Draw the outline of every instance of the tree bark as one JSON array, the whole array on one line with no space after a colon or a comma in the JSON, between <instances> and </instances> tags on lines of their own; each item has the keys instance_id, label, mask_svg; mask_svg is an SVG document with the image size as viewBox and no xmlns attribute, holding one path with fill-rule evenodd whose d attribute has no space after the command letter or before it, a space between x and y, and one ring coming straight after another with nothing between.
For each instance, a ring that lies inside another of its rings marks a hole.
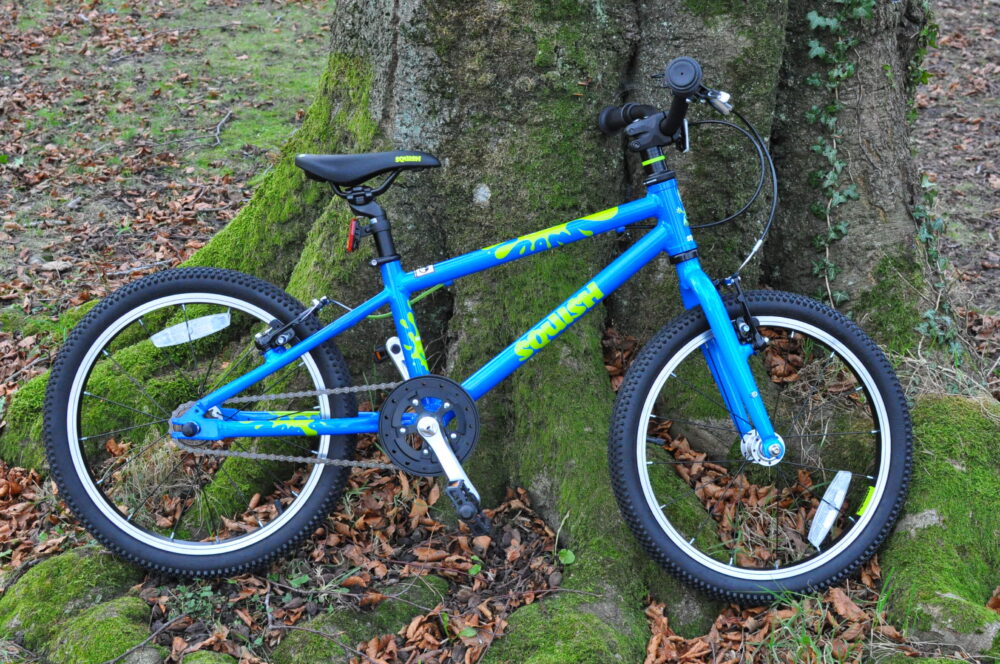
<instances>
[{"instance_id":1,"label":"tree bark","mask_svg":"<svg viewBox=\"0 0 1000 664\"><path fill-rule=\"evenodd\" d=\"M812 9L822 16L835 16L838 6L829 2L790 5L786 44L772 137L781 190L781 207L765 252L767 281L774 286L833 301L857 318L877 340L898 351L914 345L922 298L927 294L912 208L921 202L917 175L909 149L909 125L906 118L913 92L910 72L927 18L923 2L912 0L894 3L875 3L873 17L849 22L844 37L858 40L844 59L856 70L834 90L808 84L810 75L826 82L833 65L809 56L811 39L830 49L833 39L824 28L811 28L807 13ZM857 198L838 206L823 195L810 174L829 171L829 161L816 150L830 146L845 165L836 188L856 192ZM839 103L835 132L806 119L809 110ZM847 222L845 237L820 246L840 222Z\"/></svg>"}]
</instances>

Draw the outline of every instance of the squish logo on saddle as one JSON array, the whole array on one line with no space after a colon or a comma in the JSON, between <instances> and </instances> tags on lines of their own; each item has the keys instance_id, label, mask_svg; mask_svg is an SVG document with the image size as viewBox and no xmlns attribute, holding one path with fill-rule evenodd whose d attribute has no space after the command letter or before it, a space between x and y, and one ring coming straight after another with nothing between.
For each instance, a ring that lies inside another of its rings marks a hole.
<instances>
[{"instance_id":1,"label":"squish logo on saddle","mask_svg":"<svg viewBox=\"0 0 1000 664\"><path fill-rule=\"evenodd\" d=\"M515 343L514 350L522 362L528 359L545 346L578 318L582 316L597 304L604 296L597 284L592 281L586 285Z\"/></svg>"}]
</instances>

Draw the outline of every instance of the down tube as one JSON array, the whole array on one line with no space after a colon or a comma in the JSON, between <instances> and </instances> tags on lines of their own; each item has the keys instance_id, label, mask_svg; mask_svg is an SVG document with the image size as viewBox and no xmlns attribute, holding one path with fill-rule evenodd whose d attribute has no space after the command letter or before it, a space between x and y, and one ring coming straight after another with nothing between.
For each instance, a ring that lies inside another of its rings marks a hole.
<instances>
[{"instance_id":1,"label":"down tube","mask_svg":"<svg viewBox=\"0 0 1000 664\"><path fill-rule=\"evenodd\" d=\"M477 400L521 366L525 362L584 315L664 250L668 234L663 225L658 225L600 272L590 281L519 338L463 382L463 386L473 398Z\"/></svg>"}]
</instances>

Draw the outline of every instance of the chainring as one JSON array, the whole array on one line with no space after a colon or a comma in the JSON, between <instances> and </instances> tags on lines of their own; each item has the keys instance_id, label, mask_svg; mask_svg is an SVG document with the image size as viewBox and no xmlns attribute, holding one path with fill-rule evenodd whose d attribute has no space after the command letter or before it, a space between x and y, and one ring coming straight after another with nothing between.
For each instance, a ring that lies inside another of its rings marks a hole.
<instances>
[{"instance_id":1,"label":"chainring","mask_svg":"<svg viewBox=\"0 0 1000 664\"><path fill-rule=\"evenodd\" d=\"M378 435L385 452L396 465L411 474L423 476L439 476L444 472L434 453L416 430L419 418L429 415L437 418L443 433L458 460L462 461L470 455L478 440L479 430L478 410L472 397L457 383L447 378L434 375L426 375L404 381L390 393L380 408Z\"/></svg>"}]
</instances>

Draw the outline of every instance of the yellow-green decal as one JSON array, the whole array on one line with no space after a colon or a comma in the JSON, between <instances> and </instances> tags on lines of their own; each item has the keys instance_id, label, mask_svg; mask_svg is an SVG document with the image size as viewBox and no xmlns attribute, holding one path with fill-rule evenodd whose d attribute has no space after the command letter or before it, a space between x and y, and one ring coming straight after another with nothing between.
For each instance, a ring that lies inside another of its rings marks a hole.
<instances>
[{"instance_id":1,"label":"yellow-green decal","mask_svg":"<svg viewBox=\"0 0 1000 664\"><path fill-rule=\"evenodd\" d=\"M856 516L863 516L866 511L867 510L875 492L875 487L869 485L866 497L858 509Z\"/></svg>"},{"instance_id":2,"label":"yellow-green decal","mask_svg":"<svg viewBox=\"0 0 1000 664\"><path fill-rule=\"evenodd\" d=\"M526 361L558 335L567 327L597 304L605 296L597 284L592 281L586 285L552 313L515 343L514 349L521 362Z\"/></svg>"},{"instance_id":3,"label":"yellow-green decal","mask_svg":"<svg viewBox=\"0 0 1000 664\"><path fill-rule=\"evenodd\" d=\"M418 155L406 155L402 156L395 156L395 163L422 162L422 157Z\"/></svg>"},{"instance_id":4,"label":"yellow-green decal","mask_svg":"<svg viewBox=\"0 0 1000 664\"><path fill-rule=\"evenodd\" d=\"M412 312L407 315L407 319L400 319L399 324L404 329L409 345L404 342L403 345L410 355L425 371L429 371L424 349Z\"/></svg>"},{"instance_id":5,"label":"yellow-green decal","mask_svg":"<svg viewBox=\"0 0 1000 664\"><path fill-rule=\"evenodd\" d=\"M513 252L517 255L529 254L539 250L555 248L592 235L592 231L575 227L581 221L603 221L613 218L619 209L615 207L572 221L516 238L512 240L484 248L483 251L492 251L496 259L503 260Z\"/></svg>"},{"instance_id":6,"label":"yellow-green decal","mask_svg":"<svg viewBox=\"0 0 1000 664\"><path fill-rule=\"evenodd\" d=\"M279 418L265 423L255 424L254 428L258 430L264 429L273 431L294 430L301 432L300 435L313 436L319 435L313 427L313 420L305 419L300 420ZM243 422L248 424L251 422Z\"/></svg>"}]
</instances>

